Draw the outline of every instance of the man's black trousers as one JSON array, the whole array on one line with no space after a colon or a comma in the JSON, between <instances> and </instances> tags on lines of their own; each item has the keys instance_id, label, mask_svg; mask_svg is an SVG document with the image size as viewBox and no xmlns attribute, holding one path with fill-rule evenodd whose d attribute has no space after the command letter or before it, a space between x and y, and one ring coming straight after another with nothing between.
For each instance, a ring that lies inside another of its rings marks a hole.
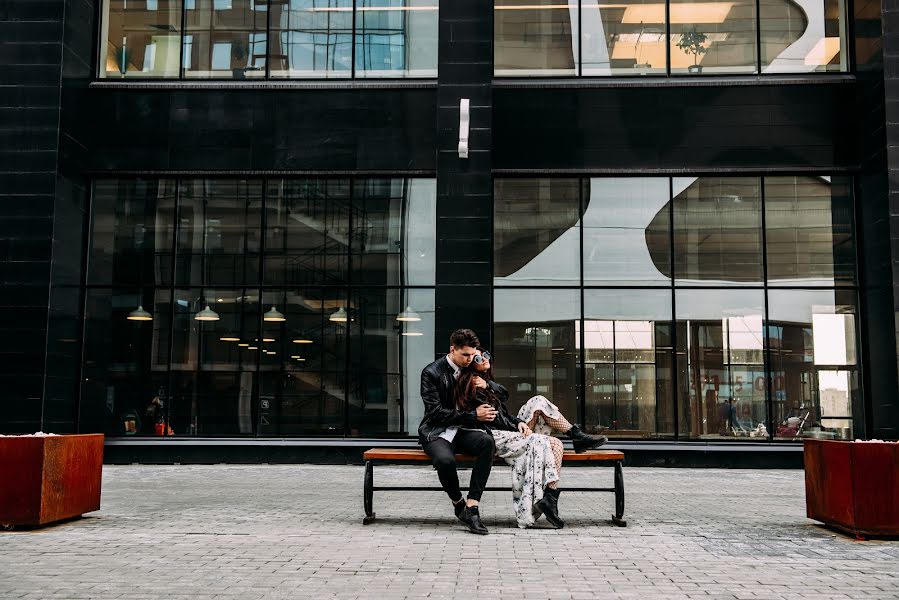
<instances>
[{"instance_id":1,"label":"man's black trousers","mask_svg":"<svg viewBox=\"0 0 899 600\"><path fill-rule=\"evenodd\" d=\"M486 431L459 428L452 443L440 437L423 445L424 450L432 460L434 466L438 472L439 479L443 488L454 503L462 497L457 471L457 467L454 454L458 453L474 455L476 459L471 476L468 498L479 502L489 477L494 457L495 443L492 434Z\"/></svg>"}]
</instances>

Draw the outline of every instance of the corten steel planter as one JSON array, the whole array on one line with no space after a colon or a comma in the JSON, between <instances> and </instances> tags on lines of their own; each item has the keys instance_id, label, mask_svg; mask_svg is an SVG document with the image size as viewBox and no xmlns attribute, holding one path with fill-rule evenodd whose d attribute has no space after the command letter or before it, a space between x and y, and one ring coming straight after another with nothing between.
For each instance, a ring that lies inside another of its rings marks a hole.
<instances>
[{"instance_id":1,"label":"corten steel planter","mask_svg":"<svg viewBox=\"0 0 899 600\"><path fill-rule=\"evenodd\" d=\"M0 526L39 526L99 510L104 442L103 434L35 436L16 436L0 437Z\"/></svg>"},{"instance_id":2,"label":"corten steel planter","mask_svg":"<svg viewBox=\"0 0 899 600\"><path fill-rule=\"evenodd\" d=\"M854 535L860 539L868 537L899 537L899 444L884 442L851 442L804 439L804 453L807 517Z\"/></svg>"}]
</instances>

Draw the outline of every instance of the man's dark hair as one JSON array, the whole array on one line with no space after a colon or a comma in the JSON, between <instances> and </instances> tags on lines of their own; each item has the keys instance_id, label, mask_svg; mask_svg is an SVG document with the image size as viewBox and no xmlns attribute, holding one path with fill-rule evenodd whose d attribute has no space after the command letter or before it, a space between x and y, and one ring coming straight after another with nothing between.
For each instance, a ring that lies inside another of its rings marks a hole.
<instances>
[{"instance_id":1,"label":"man's dark hair","mask_svg":"<svg viewBox=\"0 0 899 600\"><path fill-rule=\"evenodd\" d=\"M453 347L457 348L461 348L465 346L476 348L480 346L480 342L475 332L469 329L457 329L450 335L450 342Z\"/></svg>"}]
</instances>

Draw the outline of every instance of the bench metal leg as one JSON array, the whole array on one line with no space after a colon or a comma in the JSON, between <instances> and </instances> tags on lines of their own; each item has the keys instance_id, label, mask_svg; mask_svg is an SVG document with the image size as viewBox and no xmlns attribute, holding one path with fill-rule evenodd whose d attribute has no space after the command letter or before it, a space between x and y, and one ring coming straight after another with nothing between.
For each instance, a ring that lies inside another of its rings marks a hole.
<instances>
[{"instance_id":1,"label":"bench metal leg","mask_svg":"<svg viewBox=\"0 0 899 600\"><path fill-rule=\"evenodd\" d=\"M611 522L620 527L627 527L626 521L622 519L624 512L625 501L624 492L624 487L622 461L616 461L614 467L615 510L615 514L612 518Z\"/></svg>"},{"instance_id":2,"label":"bench metal leg","mask_svg":"<svg viewBox=\"0 0 899 600\"><path fill-rule=\"evenodd\" d=\"M373 510L373 462L369 460L365 463L364 482L364 504L365 516L363 519L363 524L367 525L375 521L376 515Z\"/></svg>"}]
</instances>

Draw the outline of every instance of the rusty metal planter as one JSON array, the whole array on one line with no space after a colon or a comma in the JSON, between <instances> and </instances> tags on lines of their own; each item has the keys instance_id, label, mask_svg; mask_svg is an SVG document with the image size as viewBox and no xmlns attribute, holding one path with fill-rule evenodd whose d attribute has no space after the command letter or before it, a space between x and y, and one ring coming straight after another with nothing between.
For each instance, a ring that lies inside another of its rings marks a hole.
<instances>
[{"instance_id":1,"label":"rusty metal planter","mask_svg":"<svg viewBox=\"0 0 899 600\"><path fill-rule=\"evenodd\" d=\"M100 434L83 435L37 436L18 436L0 437L0 520L0 524L8 526L38 526L100 510L100 500L104 436Z\"/></svg>"},{"instance_id":2,"label":"rusty metal planter","mask_svg":"<svg viewBox=\"0 0 899 600\"><path fill-rule=\"evenodd\" d=\"M806 439L804 443L804 455L807 517L852 534L859 538L887 536L899 536L899 444L894 443L829 441Z\"/></svg>"}]
</instances>

